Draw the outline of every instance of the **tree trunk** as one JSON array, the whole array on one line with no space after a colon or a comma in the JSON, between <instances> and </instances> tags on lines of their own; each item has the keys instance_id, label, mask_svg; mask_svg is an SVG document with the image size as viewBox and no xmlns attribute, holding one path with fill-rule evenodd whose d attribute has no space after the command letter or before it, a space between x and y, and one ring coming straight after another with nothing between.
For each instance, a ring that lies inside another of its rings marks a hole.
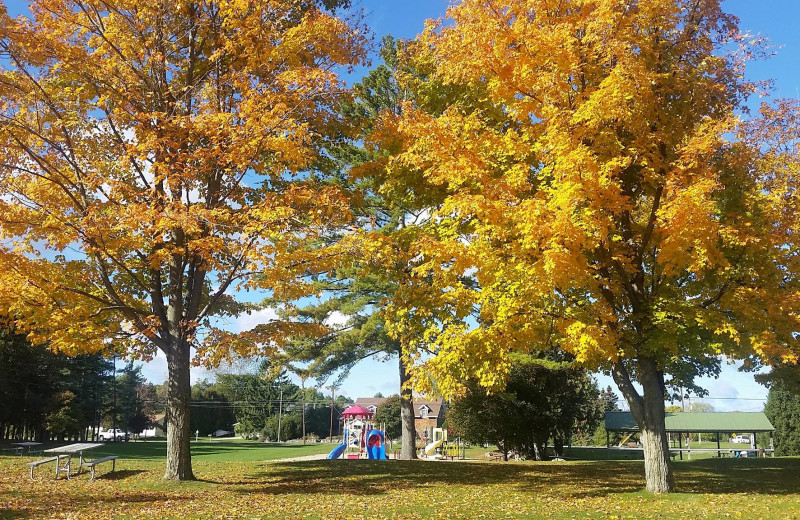
<instances>
[{"instance_id":1,"label":"tree trunk","mask_svg":"<svg viewBox=\"0 0 800 520\"><path fill-rule=\"evenodd\" d=\"M648 358L637 358L637 375L643 391L641 396L632 383L628 370L620 360L615 364L612 375L628 403L633 416L639 428L644 457L646 484L647 490L654 493L667 493L675 490L674 480L670 465L669 448L665 425L665 416L663 372L658 369L655 360Z\"/></svg>"},{"instance_id":2,"label":"tree trunk","mask_svg":"<svg viewBox=\"0 0 800 520\"><path fill-rule=\"evenodd\" d=\"M544 452L544 446L542 442L538 441L534 441L533 445L534 457L535 461L545 461Z\"/></svg>"},{"instance_id":3,"label":"tree trunk","mask_svg":"<svg viewBox=\"0 0 800 520\"><path fill-rule=\"evenodd\" d=\"M405 387L410 378L401 353L399 355L399 367L401 387L401 417L402 437L400 458L403 460L410 460L417 459L415 417L413 401L413 394L412 389Z\"/></svg>"},{"instance_id":4,"label":"tree trunk","mask_svg":"<svg viewBox=\"0 0 800 520\"><path fill-rule=\"evenodd\" d=\"M194 480L191 461L190 444L191 436L189 410L191 398L190 375L190 350L188 344L177 340L167 357L169 376L167 388L167 407L166 420L167 454L165 480Z\"/></svg>"},{"instance_id":5,"label":"tree trunk","mask_svg":"<svg viewBox=\"0 0 800 520\"><path fill-rule=\"evenodd\" d=\"M559 437L554 437L554 453L557 458L562 458L565 444L563 438Z\"/></svg>"}]
</instances>

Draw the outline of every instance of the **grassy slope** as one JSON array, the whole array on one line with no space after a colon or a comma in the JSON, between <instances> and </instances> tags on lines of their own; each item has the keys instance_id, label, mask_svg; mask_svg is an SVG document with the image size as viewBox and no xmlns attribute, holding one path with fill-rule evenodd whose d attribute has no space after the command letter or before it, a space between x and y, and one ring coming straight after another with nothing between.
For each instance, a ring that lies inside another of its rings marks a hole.
<instances>
[{"instance_id":1,"label":"grassy slope","mask_svg":"<svg viewBox=\"0 0 800 520\"><path fill-rule=\"evenodd\" d=\"M763 518L800 518L800 458L696 460L674 464L680 493L662 497L644 493L641 461L612 461L528 463L331 461L266 462L280 456L298 456L327 450L330 445L276 446L241 443L199 443L195 448L194 468L201 481L188 483L160 482L164 462L156 442L114 446L121 457L117 473L104 474L110 468L101 468L102 477L91 483L85 473L69 481L52 479L52 468L39 467L36 481L29 480L24 462L32 458L0 457L0 518L299 518L607 518Z\"/></svg>"}]
</instances>

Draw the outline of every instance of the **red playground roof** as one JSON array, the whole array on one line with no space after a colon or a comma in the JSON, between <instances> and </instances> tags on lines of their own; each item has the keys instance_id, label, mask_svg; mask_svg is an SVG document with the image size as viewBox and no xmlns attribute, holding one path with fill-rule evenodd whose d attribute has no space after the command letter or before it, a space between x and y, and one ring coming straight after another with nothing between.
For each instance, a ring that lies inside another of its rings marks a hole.
<instances>
[{"instance_id":1,"label":"red playground roof","mask_svg":"<svg viewBox=\"0 0 800 520\"><path fill-rule=\"evenodd\" d=\"M367 409L359 405L353 405L346 409L342 414L343 417L362 417L367 418L371 417L375 414L368 409Z\"/></svg>"}]
</instances>

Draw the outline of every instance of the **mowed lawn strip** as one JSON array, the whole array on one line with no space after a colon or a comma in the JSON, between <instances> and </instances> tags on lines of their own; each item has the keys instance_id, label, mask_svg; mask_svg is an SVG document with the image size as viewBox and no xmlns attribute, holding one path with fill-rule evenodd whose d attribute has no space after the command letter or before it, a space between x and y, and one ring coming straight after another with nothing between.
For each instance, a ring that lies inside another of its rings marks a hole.
<instances>
[{"instance_id":1,"label":"mowed lawn strip","mask_svg":"<svg viewBox=\"0 0 800 520\"><path fill-rule=\"evenodd\" d=\"M140 453L146 447L128 448L131 456L120 458L117 473L104 473L92 483L85 473L69 481L52 479L52 471L43 471L31 482L25 463L30 457L0 457L0 518L101 518L105 520L117 518L281 518L397 518L402 519L469 518L800 518L800 458L695 460L674 464L680 493L659 497L644 493L642 461L530 462L473 462L377 461L359 460L276 462L277 454L296 457L326 446L265 445L231 442L201 443L209 452L196 451L194 466L200 481L183 483L162 482L164 459Z\"/></svg>"},{"instance_id":2,"label":"mowed lawn strip","mask_svg":"<svg viewBox=\"0 0 800 520\"><path fill-rule=\"evenodd\" d=\"M225 462L270 460L299 457L328 453L337 445L325 443L309 443L305 445L301 443L267 443L244 440L201 440L191 442L191 450L194 461L214 461ZM159 460L164 462L166 454L166 440L148 440L137 442L110 442L101 448L91 451L88 455L92 457L98 457L106 455L117 455L122 459L149 460Z\"/></svg>"}]
</instances>

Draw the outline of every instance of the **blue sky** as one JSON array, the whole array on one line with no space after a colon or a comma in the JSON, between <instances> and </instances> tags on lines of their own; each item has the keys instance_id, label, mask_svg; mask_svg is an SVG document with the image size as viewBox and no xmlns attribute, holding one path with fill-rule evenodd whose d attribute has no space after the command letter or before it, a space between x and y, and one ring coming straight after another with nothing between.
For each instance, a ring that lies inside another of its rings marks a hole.
<instances>
[{"instance_id":1,"label":"blue sky","mask_svg":"<svg viewBox=\"0 0 800 520\"><path fill-rule=\"evenodd\" d=\"M723 7L740 18L740 27L756 35L768 36L775 47L776 56L766 61L753 63L748 70L748 78L757 80L774 79L776 97L800 97L800 31L796 28L800 15L800 0L725 0ZM422 30L425 19L441 17L449 3L445 0L354 0L355 8L363 9L366 22L374 33L376 45L385 33L401 38L412 38ZM767 390L753 380L752 374L738 372L735 366L726 366L719 379L702 381L711 394L708 402L720 410L761 410ZM371 396L378 391L386 395L398 392L399 378L395 359L385 362L375 360L365 361L354 369L344 383L341 391L350 397ZM143 372L154 382L162 382L166 376L166 365L162 357L146 365ZM256 315L244 316L229 323L233 330L245 329L270 317L269 310ZM27 2L13 0L5 2L11 13L22 14L27 12ZM192 380L212 376L195 369ZM597 376L601 385L614 384L607 376ZM366 68L357 71L348 78L356 81ZM751 106L757 106L760 100L752 99Z\"/></svg>"}]
</instances>

